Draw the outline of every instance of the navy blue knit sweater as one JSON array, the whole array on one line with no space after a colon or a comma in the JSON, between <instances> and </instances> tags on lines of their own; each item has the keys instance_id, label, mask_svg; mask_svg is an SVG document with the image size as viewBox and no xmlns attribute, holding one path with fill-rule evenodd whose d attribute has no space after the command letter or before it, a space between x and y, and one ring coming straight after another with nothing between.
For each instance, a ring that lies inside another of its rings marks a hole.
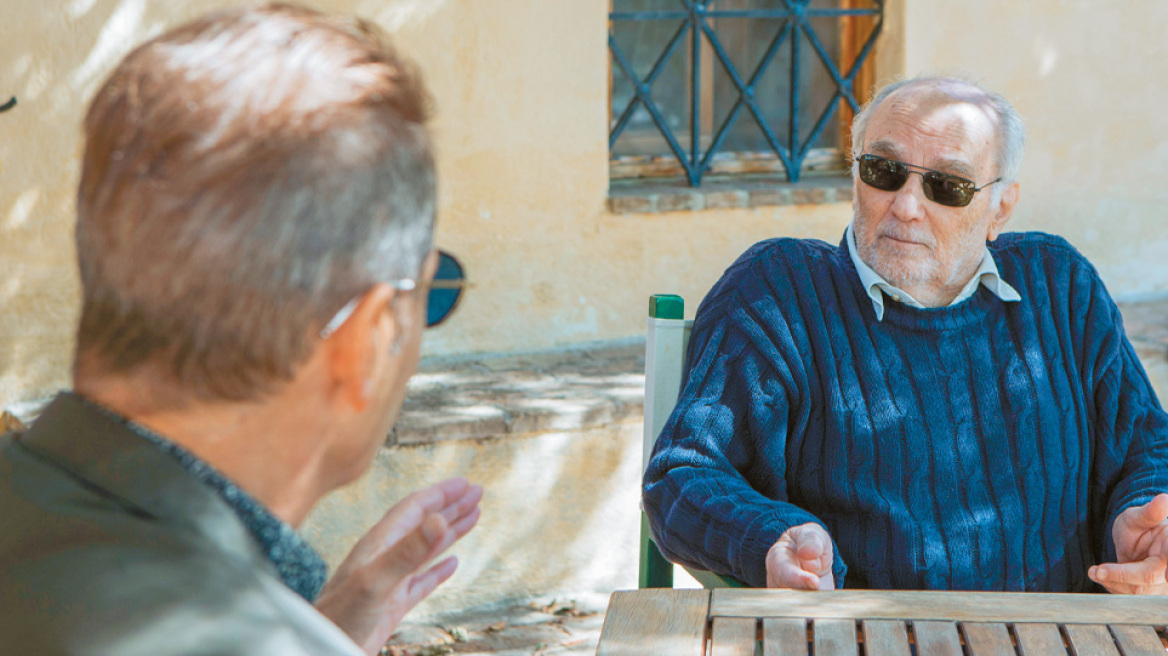
<instances>
[{"instance_id":1,"label":"navy blue knit sweater","mask_svg":"<svg viewBox=\"0 0 1168 656\"><path fill-rule=\"evenodd\" d=\"M874 588L1057 591L1098 590L1085 575L1090 564L1115 560L1110 528L1118 512L1168 489L1168 421L1122 328L1121 316L1092 266L1063 239L1039 233L1008 233L989 245L1003 279L1019 291L1023 301L1005 303L984 288L954 307L921 310L888 301L883 321L878 321L845 246L809 240L777 239L756 244L729 268L698 309L680 400L658 441L644 481L644 505L659 547L668 558L765 586L765 553L787 528L811 521L822 523L836 542L836 585Z\"/></svg>"}]
</instances>

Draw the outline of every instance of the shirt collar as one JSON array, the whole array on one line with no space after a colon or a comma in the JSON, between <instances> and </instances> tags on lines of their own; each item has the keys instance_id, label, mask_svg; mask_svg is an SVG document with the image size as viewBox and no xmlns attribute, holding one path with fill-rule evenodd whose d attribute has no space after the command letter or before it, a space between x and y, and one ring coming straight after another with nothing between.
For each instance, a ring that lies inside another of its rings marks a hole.
<instances>
[{"instance_id":1,"label":"shirt collar","mask_svg":"<svg viewBox=\"0 0 1168 656\"><path fill-rule=\"evenodd\" d=\"M896 301L913 308L925 308L922 304L906 292L886 281L860 258L854 232L853 224L849 224L846 231L846 240L850 256L859 276L862 286L873 304L877 320L881 321L885 310L884 295ZM998 268L987 247L984 253L980 266L950 305L957 305L972 296L976 291L979 285L984 286L1003 301L1012 302L1021 300L1020 294L1000 277Z\"/></svg>"},{"instance_id":2,"label":"shirt collar","mask_svg":"<svg viewBox=\"0 0 1168 656\"><path fill-rule=\"evenodd\" d=\"M183 469L218 494L237 516L256 541L264 554L272 563L285 585L310 602L316 601L327 576L327 565L307 542L289 525L271 513L267 508L220 473L212 466L170 440L102 405L78 395L72 395L85 404L121 424L130 431L176 459Z\"/></svg>"}]
</instances>

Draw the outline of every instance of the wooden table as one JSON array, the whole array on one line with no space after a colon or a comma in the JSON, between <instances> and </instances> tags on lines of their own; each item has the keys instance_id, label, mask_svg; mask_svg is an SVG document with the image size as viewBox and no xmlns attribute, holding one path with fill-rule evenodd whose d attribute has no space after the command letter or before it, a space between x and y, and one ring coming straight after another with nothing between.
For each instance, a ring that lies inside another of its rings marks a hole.
<instances>
[{"instance_id":1,"label":"wooden table","mask_svg":"<svg viewBox=\"0 0 1168 656\"><path fill-rule=\"evenodd\" d=\"M1168 598L1119 595L952 592L822 591L731 589L703 590L644 589L613 594L599 641L598 656L631 655L706 656L883 655L1020 655L1099 656L1166 655L1165 627L1168 623Z\"/></svg>"}]
</instances>

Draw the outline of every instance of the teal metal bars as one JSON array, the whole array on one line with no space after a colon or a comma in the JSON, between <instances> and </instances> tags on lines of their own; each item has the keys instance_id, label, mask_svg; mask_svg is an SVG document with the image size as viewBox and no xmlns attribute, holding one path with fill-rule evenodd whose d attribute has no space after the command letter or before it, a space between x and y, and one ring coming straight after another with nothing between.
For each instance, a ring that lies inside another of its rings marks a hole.
<instances>
[{"instance_id":1,"label":"teal metal bars","mask_svg":"<svg viewBox=\"0 0 1168 656\"><path fill-rule=\"evenodd\" d=\"M830 122L841 102L847 102L854 112L860 109L854 93L854 78L870 54L883 25L883 0L873 0L875 6L867 9L811 8L808 0L781 0L783 6L763 9L717 10L714 0L678 0L682 8L677 10L635 11L613 11L608 15L613 24L624 21L680 20L680 25L644 79L638 77L626 53L618 44L611 29L608 40L614 63L632 83L634 94L612 127L609 138L610 150L625 130L638 107L644 107L683 169L691 186L700 186L703 175L710 169L712 158L723 146L731 128L745 107L761 130L767 144L783 164L789 182L798 181L804 161ZM653 84L663 71L666 62L686 36L690 36L690 134L689 153L683 148L651 94ZM756 68L745 81L731 60L710 21L717 18L781 19L782 23ZM737 91L738 98L705 151L701 149L700 62L701 41L704 36ZM790 109L786 140L781 140L764 117L755 94L757 84L784 44L789 48L791 59L788 83ZM874 28L845 74L843 62L835 62L810 22L811 18L857 16L877 16ZM806 139L800 139L801 58L803 41L809 44L831 78L836 90Z\"/></svg>"}]
</instances>

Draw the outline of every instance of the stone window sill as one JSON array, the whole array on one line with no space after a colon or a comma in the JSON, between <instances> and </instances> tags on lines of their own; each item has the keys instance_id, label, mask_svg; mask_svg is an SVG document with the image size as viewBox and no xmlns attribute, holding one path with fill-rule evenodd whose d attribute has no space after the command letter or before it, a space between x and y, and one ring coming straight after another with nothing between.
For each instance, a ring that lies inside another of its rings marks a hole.
<instances>
[{"instance_id":1,"label":"stone window sill","mask_svg":"<svg viewBox=\"0 0 1168 656\"><path fill-rule=\"evenodd\" d=\"M838 203L850 203L852 196L852 180L846 175L808 176L797 183L791 183L782 178L773 176L757 177L734 176L722 178L707 177L699 188L690 187L683 179L642 179L612 180L608 196L608 210L614 214L640 214L685 211L697 211L796 205Z\"/></svg>"}]
</instances>

